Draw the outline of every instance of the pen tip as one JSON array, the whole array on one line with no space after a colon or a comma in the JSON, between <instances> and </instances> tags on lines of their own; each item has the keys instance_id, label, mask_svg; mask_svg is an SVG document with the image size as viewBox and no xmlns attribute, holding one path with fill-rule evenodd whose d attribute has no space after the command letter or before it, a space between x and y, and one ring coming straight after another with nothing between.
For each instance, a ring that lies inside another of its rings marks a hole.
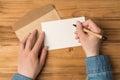
<instances>
[{"instance_id":1,"label":"pen tip","mask_svg":"<svg viewBox=\"0 0 120 80\"><path fill-rule=\"evenodd\" d=\"M73 24L74 27L77 27L75 26L77 25Z\"/></svg>"},{"instance_id":2,"label":"pen tip","mask_svg":"<svg viewBox=\"0 0 120 80\"><path fill-rule=\"evenodd\" d=\"M106 41L107 39L107 37L106 36L102 36L102 40Z\"/></svg>"}]
</instances>

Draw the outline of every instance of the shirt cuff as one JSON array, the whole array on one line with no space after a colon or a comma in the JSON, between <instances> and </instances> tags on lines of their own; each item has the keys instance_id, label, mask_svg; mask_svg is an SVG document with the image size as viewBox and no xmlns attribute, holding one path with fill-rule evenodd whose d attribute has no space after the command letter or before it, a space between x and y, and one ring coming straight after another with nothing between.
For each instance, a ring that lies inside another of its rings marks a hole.
<instances>
[{"instance_id":1,"label":"shirt cuff","mask_svg":"<svg viewBox=\"0 0 120 80\"><path fill-rule=\"evenodd\" d=\"M102 72L111 71L109 61L107 56L103 55L99 55L97 56L88 57L86 60L87 70L88 75L89 74L99 73Z\"/></svg>"},{"instance_id":2,"label":"shirt cuff","mask_svg":"<svg viewBox=\"0 0 120 80\"><path fill-rule=\"evenodd\" d=\"M32 80L32 79L23 75L17 73L17 74L14 75L13 80Z\"/></svg>"}]
</instances>

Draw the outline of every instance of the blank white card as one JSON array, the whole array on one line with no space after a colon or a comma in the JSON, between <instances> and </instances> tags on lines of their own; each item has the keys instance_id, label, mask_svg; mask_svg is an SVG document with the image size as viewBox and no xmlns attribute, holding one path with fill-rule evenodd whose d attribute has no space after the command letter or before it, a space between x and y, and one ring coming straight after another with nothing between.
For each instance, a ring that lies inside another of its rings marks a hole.
<instances>
[{"instance_id":1,"label":"blank white card","mask_svg":"<svg viewBox=\"0 0 120 80\"><path fill-rule=\"evenodd\" d=\"M85 17L80 17L76 18L73 18L69 19L59 20L54 21L46 22L41 23L42 29L42 31L46 32L45 33L45 37L44 44L48 46L48 50L51 50L64 48L71 47L79 46L82 44L78 43L78 42L75 38L75 34L73 33L77 30L76 29L73 25L74 23L75 25L77 21L83 22L85 21Z\"/></svg>"}]
</instances>

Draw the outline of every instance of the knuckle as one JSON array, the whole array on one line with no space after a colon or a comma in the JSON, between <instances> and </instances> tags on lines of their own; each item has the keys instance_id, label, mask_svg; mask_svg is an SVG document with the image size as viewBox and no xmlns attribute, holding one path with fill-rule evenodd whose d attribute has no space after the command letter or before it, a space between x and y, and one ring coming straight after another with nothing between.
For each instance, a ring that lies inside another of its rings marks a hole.
<instances>
[{"instance_id":1,"label":"knuckle","mask_svg":"<svg viewBox=\"0 0 120 80\"><path fill-rule=\"evenodd\" d=\"M35 51L31 51L31 55L32 57L36 57L36 55L37 55Z\"/></svg>"},{"instance_id":2,"label":"knuckle","mask_svg":"<svg viewBox=\"0 0 120 80\"><path fill-rule=\"evenodd\" d=\"M32 59L36 59L35 55L33 54L35 53L31 53L30 58Z\"/></svg>"},{"instance_id":3,"label":"knuckle","mask_svg":"<svg viewBox=\"0 0 120 80\"><path fill-rule=\"evenodd\" d=\"M37 52L34 50L32 50L31 53L34 54Z\"/></svg>"}]
</instances>

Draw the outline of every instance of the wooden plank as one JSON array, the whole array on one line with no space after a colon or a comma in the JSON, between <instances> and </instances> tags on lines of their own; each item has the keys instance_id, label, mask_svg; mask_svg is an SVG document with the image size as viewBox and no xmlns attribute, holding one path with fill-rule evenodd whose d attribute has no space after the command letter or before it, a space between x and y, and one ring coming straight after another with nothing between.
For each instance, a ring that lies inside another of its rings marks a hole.
<instances>
[{"instance_id":1,"label":"wooden plank","mask_svg":"<svg viewBox=\"0 0 120 80\"><path fill-rule=\"evenodd\" d=\"M86 16L87 18L91 18L103 29L105 34L108 38L108 41L103 42L101 50L101 53L109 56L113 72L114 80L119 80L120 78L120 63L119 65L120 59L120 32L120 5L120 0L0 0L0 80L11 80L13 74L17 72L17 54L18 46L19 42L14 32L11 27L15 24L14 23L28 12L34 9L39 8L50 3L55 5L58 12L62 19L63 18L68 18L82 16ZM52 51L49 51L49 52L46 64L41 75L38 80L50 80L48 79L57 80L84 80L86 79L85 66L85 56L84 52L81 47L76 47L74 48L69 48Z\"/></svg>"}]
</instances>

